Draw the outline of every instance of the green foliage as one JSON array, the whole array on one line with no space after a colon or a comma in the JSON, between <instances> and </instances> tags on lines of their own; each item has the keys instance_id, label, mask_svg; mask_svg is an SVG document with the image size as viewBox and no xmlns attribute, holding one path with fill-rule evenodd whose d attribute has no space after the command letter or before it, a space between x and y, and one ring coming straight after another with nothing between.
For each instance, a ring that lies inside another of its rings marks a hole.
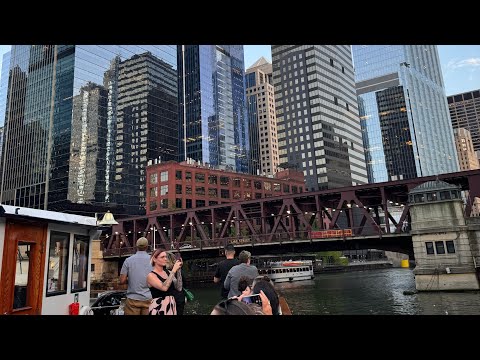
<instances>
[{"instance_id":1,"label":"green foliage","mask_svg":"<svg viewBox=\"0 0 480 360\"><path fill-rule=\"evenodd\" d=\"M342 252L340 251L328 251L324 252L319 252L315 253L316 258L318 259L322 259L322 263L325 265L348 265L348 259L343 257L342 256Z\"/></svg>"}]
</instances>

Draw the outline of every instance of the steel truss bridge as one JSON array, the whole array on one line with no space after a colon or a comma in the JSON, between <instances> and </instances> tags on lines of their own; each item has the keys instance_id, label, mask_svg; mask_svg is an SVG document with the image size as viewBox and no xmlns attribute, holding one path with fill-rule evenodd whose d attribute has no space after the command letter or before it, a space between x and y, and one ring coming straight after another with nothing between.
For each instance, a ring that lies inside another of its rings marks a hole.
<instances>
[{"instance_id":1,"label":"steel truss bridge","mask_svg":"<svg viewBox=\"0 0 480 360\"><path fill-rule=\"evenodd\" d=\"M248 248L254 255L309 251L317 251L373 248L413 254L410 231L411 223L408 200L408 191L427 181L436 180L437 175L419 178L339 188L321 191L292 194L238 202L220 204L206 207L168 211L158 214L121 219L112 229L112 234L103 241L103 258L116 258L129 256L135 252L135 244L138 237L145 236L149 241L150 247L181 250L183 258L218 256L220 250L229 242L240 248ZM475 197L480 197L480 169L439 175L438 179L460 186L462 190L468 190L465 206L465 216L470 216Z\"/></svg>"}]
</instances>

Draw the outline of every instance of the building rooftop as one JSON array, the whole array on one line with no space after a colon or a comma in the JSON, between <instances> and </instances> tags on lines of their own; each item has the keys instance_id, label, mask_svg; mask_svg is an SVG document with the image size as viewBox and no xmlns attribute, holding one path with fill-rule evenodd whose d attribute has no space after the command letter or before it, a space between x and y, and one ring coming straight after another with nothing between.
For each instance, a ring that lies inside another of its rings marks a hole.
<instances>
[{"instance_id":1,"label":"building rooftop","mask_svg":"<svg viewBox=\"0 0 480 360\"><path fill-rule=\"evenodd\" d=\"M456 185L453 185L443 181L436 179L438 180L430 181L426 182L412 189L409 193L411 194L427 192L434 191L444 190L459 189Z\"/></svg>"}]
</instances>

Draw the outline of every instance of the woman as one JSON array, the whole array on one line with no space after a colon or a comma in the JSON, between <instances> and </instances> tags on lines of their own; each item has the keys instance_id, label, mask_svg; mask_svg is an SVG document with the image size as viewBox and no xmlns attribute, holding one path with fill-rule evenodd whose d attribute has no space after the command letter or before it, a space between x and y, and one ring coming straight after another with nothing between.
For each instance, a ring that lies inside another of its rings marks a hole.
<instances>
[{"instance_id":1,"label":"woman","mask_svg":"<svg viewBox=\"0 0 480 360\"><path fill-rule=\"evenodd\" d=\"M147 276L147 284L151 292L152 297L152 301L149 307L149 315L177 315L175 298L174 297L174 289L182 289L182 277L176 278L175 275L182 265L181 260L176 260L170 272L166 268L168 260L166 251L162 249L158 249L152 254L151 263L154 269Z\"/></svg>"}]
</instances>

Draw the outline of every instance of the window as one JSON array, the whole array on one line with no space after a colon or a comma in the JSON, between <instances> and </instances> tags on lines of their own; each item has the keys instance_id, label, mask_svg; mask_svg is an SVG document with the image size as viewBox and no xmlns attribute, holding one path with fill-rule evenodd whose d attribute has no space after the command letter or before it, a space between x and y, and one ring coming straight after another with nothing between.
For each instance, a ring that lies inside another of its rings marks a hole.
<instances>
[{"instance_id":1,"label":"window","mask_svg":"<svg viewBox=\"0 0 480 360\"><path fill-rule=\"evenodd\" d=\"M220 179L220 184L224 186L228 186L229 184L229 179L230 181L229 177L223 176L221 176Z\"/></svg>"},{"instance_id":2,"label":"window","mask_svg":"<svg viewBox=\"0 0 480 360\"><path fill-rule=\"evenodd\" d=\"M261 199L262 198L262 194L260 193L255 193L255 199Z\"/></svg>"},{"instance_id":3,"label":"window","mask_svg":"<svg viewBox=\"0 0 480 360\"><path fill-rule=\"evenodd\" d=\"M157 173L153 173L155 174L150 174L150 184L157 184Z\"/></svg>"},{"instance_id":4,"label":"window","mask_svg":"<svg viewBox=\"0 0 480 360\"><path fill-rule=\"evenodd\" d=\"M196 200L196 207L204 207L205 205L205 200Z\"/></svg>"},{"instance_id":5,"label":"window","mask_svg":"<svg viewBox=\"0 0 480 360\"><path fill-rule=\"evenodd\" d=\"M182 172L181 170L177 170L176 173L176 180L182 180Z\"/></svg>"},{"instance_id":6,"label":"window","mask_svg":"<svg viewBox=\"0 0 480 360\"><path fill-rule=\"evenodd\" d=\"M440 199L442 200L451 199L450 192L451 191L441 191L440 194Z\"/></svg>"},{"instance_id":7,"label":"window","mask_svg":"<svg viewBox=\"0 0 480 360\"><path fill-rule=\"evenodd\" d=\"M168 171L164 171L160 173L161 180L159 181L163 182L168 181Z\"/></svg>"},{"instance_id":8,"label":"window","mask_svg":"<svg viewBox=\"0 0 480 360\"><path fill-rule=\"evenodd\" d=\"M281 191L281 187L280 183L275 183L273 184L274 188L274 191L279 192Z\"/></svg>"},{"instance_id":9,"label":"window","mask_svg":"<svg viewBox=\"0 0 480 360\"><path fill-rule=\"evenodd\" d=\"M151 201L149 207L151 212L152 211L153 211L157 209L157 203L154 199L154 201Z\"/></svg>"},{"instance_id":10,"label":"window","mask_svg":"<svg viewBox=\"0 0 480 360\"><path fill-rule=\"evenodd\" d=\"M186 186L186 194L187 194L191 195L192 193L192 187L190 186Z\"/></svg>"},{"instance_id":11,"label":"window","mask_svg":"<svg viewBox=\"0 0 480 360\"><path fill-rule=\"evenodd\" d=\"M204 196L205 194L205 187L196 187L196 195L200 195Z\"/></svg>"},{"instance_id":12,"label":"window","mask_svg":"<svg viewBox=\"0 0 480 360\"><path fill-rule=\"evenodd\" d=\"M169 203L168 199L162 199L161 202L161 208L164 209L168 209L168 203Z\"/></svg>"},{"instance_id":13,"label":"window","mask_svg":"<svg viewBox=\"0 0 480 360\"><path fill-rule=\"evenodd\" d=\"M86 291L87 289L88 266L89 244L89 237L84 235L74 235L73 256L72 268L71 283L71 292Z\"/></svg>"},{"instance_id":14,"label":"window","mask_svg":"<svg viewBox=\"0 0 480 360\"><path fill-rule=\"evenodd\" d=\"M264 181L264 188L266 191L270 191L272 190L271 183L266 181L265 183Z\"/></svg>"},{"instance_id":15,"label":"window","mask_svg":"<svg viewBox=\"0 0 480 360\"><path fill-rule=\"evenodd\" d=\"M217 184L217 176L215 175L209 175L209 184Z\"/></svg>"},{"instance_id":16,"label":"window","mask_svg":"<svg viewBox=\"0 0 480 360\"><path fill-rule=\"evenodd\" d=\"M182 194L182 185L180 184L176 184L176 194Z\"/></svg>"},{"instance_id":17,"label":"window","mask_svg":"<svg viewBox=\"0 0 480 360\"><path fill-rule=\"evenodd\" d=\"M233 178L233 186L236 187L240 187L240 178Z\"/></svg>"},{"instance_id":18,"label":"window","mask_svg":"<svg viewBox=\"0 0 480 360\"><path fill-rule=\"evenodd\" d=\"M415 203L419 203L424 202L425 197L424 196L423 194L415 194L414 197L414 201Z\"/></svg>"},{"instance_id":19,"label":"window","mask_svg":"<svg viewBox=\"0 0 480 360\"><path fill-rule=\"evenodd\" d=\"M201 173L196 173L195 178L196 178L196 182L199 183L205 183L205 174Z\"/></svg>"},{"instance_id":20,"label":"window","mask_svg":"<svg viewBox=\"0 0 480 360\"><path fill-rule=\"evenodd\" d=\"M261 182L259 181L254 181L254 188L260 190L262 189Z\"/></svg>"},{"instance_id":21,"label":"window","mask_svg":"<svg viewBox=\"0 0 480 360\"><path fill-rule=\"evenodd\" d=\"M298 187L293 185L292 186L292 193L298 193Z\"/></svg>"},{"instance_id":22,"label":"window","mask_svg":"<svg viewBox=\"0 0 480 360\"><path fill-rule=\"evenodd\" d=\"M186 207L187 209L192 208L192 199L186 199Z\"/></svg>"},{"instance_id":23,"label":"window","mask_svg":"<svg viewBox=\"0 0 480 360\"><path fill-rule=\"evenodd\" d=\"M216 201L209 201L209 206L216 205L219 203Z\"/></svg>"},{"instance_id":24,"label":"window","mask_svg":"<svg viewBox=\"0 0 480 360\"><path fill-rule=\"evenodd\" d=\"M290 185L284 184L283 185L283 192L288 193L290 192Z\"/></svg>"},{"instance_id":25,"label":"window","mask_svg":"<svg viewBox=\"0 0 480 360\"><path fill-rule=\"evenodd\" d=\"M333 66L334 66L334 60L332 59L330 59L330 65Z\"/></svg>"},{"instance_id":26,"label":"window","mask_svg":"<svg viewBox=\"0 0 480 360\"><path fill-rule=\"evenodd\" d=\"M160 194L161 196L163 195L167 195L168 193L168 185L162 185L160 190Z\"/></svg>"},{"instance_id":27,"label":"window","mask_svg":"<svg viewBox=\"0 0 480 360\"><path fill-rule=\"evenodd\" d=\"M180 198L176 198L175 201L176 201L175 203L175 207L178 209L182 209L182 199Z\"/></svg>"},{"instance_id":28,"label":"window","mask_svg":"<svg viewBox=\"0 0 480 360\"><path fill-rule=\"evenodd\" d=\"M47 287L46 296L50 296L62 294L65 294L67 289L67 279L69 251L69 242L70 234L61 232L51 231L50 238L47 283Z\"/></svg>"},{"instance_id":29,"label":"window","mask_svg":"<svg viewBox=\"0 0 480 360\"><path fill-rule=\"evenodd\" d=\"M448 253L455 253L455 250L454 241L446 241L447 254Z\"/></svg>"},{"instance_id":30,"label":"window","mask_svg":"<svg viewBox=\"0 0 480 360\"><path fill-rule=\"evenodd\" d=\"M427 242L425 243L426 247L426 250L427 254L434 254L433 242Z\"/></svg>"},{"instance_id":31,"label":"window","mask_svg":"<svg viewBox=\"0 0 480 360\"><path fill-rule=\"evenodd\" d=\"M221 189L221 198L228 199L230 198L229 191L230 190Z\"/></svg>"},{"instance_id":32,"label":"window","mask_svg":"<svg viewBox=\"0 0 480 360\"><path fill-rule=\"evenodd\" d=\"M215 188L210 188L208 189L209 195L209 197L213 197L216 198L217 196L217 189Z\"/></svg>"},{"instance_id":33,"label":"window","mask_svg":"<svg viewBox=\"0 0 480 360\"><path fill-rule=\"evenodd\" d=\"M185 175L185 180L189 182L191 181L192 177L191 172L186 172Z\"/></svg>"},{"instance_id":34,"label":"window","mask_svg":"<svg viewBox=\"0 0 480 360\"><path fill-rule=\"evenodd\" d=\"M243 179L244 183L244 187L249 188L251 187L251 180L249 179L245 179L245 178Z\"/></svg>"},{"instance_id":35,"label":"window","mask_svg":"<svg viewBox=\"0 0 480 360\"><path fill-rule=\"evenodd\" d=\"M240 199L241 197L240 191L238 190L233 190L233 198L236 199Z\"/></svg>"},{"instance_id":36,"label":"window","mask_svg":"<svg viewBox=\"0 0 480 360\"><path fill-rule=\"evenodd\" d=\"M436 253L439 254L445 254L444 242L442 241L436 241L435 243Z\"/></svg>"},{"instance_id":37,"label":"window","mask_svg":"<svg viewBox=\"0 0 480 360\"><path fill-rule=\"evenodd\" d=\"M157 187L152 187L154 188L150 188L150 197L157 197Z\"/></svg>"}]
</instances>

